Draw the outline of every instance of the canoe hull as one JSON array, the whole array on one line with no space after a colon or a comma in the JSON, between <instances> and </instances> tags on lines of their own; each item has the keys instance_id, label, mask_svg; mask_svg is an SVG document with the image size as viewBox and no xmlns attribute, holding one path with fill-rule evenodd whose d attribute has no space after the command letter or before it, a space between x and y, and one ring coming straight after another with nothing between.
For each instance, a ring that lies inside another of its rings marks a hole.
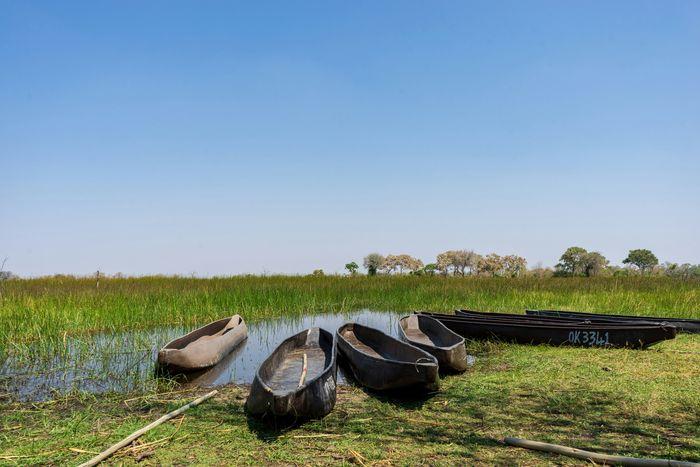
<instances>
[{"instance_id":1,"label":"canoe hull","mask_svg":"<svg viewBox=\"0 0 700 467\"><path fill-rule=\"evenodd\" d=\"M217 364L243 342L248 336L247 327L243 319L238 314L232 317L216 321L195 330L166 344L158 353L157 364L159 370L170 374L185 373L204 370L212 367Z\"/></svg>"},{"instance_id":2,"label":"canoe hull","mask_svg":"<svg viewBox=\"0 0 700 467\"><path fill-rule=\"evenodd\" d=\"M336 402L337 386L337 349L334 336L327 331L317 328L311 328L295 335L283 341L260 367L252 384L245 406L248 413L253 416L289 417L297 419L316 419L324 417L332 410ZM311 349L322 347L328 362L323 370L316 376L307 380L299 387L287 389L282 389L270 386L270 376L279 366L284 364L290 353L306 346Z\"/></svg>"},{"instance_id":3,"label":"canoe hull","mask_svg":"<svg viewBox=\"0 0 700 467\"><path fill-rule=\"evenodd\" d=\"M631 322L639 323L646 322L664 323L676 327L678 331L689 333L700 333L700 320L675 318L640 316L634 316L607 314L602 314L583 312L548 310L526 310L526 314L532 316L555 317L573 318L594 319L603 319L612 321Z\"/></svg>"},{"instance_id":4,"label":"canoe hull","mask_svg":"<svg viewBox=\"0 0 700 467\"><path fill-rule=\"evenodd\" d=\"M399 323L399 332L401 339L433 355L438 361L440 370L451 372L463 372L468 368L467 359L467 355L464 338L455 333L437 320L424 315L414 314L402 318ZM426 343L424 340L413 337L413 332L416 328L421 329L425 332L433 336L435 340L440 340L439 345Z\"/></svg>"},{"instance_id":5,"label":"canoe hull","mask_svg":"<svg viewBox=\"0 0 700 467\"><path fill-rule=\"evenodd\" d=\"M465 338L478 339L494 339L525 344L568 345L586 347L611 347L644 348L661 341L674 338L677 330L671 326L616 326L594 325L575 325L561 324L543 325L525 324L521 322L495 321L490 321L482 319L472 319L451 315L440 317L432 315L450 329Z\"/></svg>"},{"instance_id":6,"label":"canoe hull","mask_svg":"<svg viewBox=\"0 0 700 467\"><path fill-rule=\"evenodd\" d=\"M353 323L347 323L338 329L336 336L339 351L352 372L354 379L360 384L373 390L381 391L403 389L412 389L426 391L436 391L439 387L439 368L437 359L430 354L418 348L387 335L378 330ZM407 360L394 360L368 354L361 351L344 337L343 332L350 327L357 331L369 334L372 339L382 340L384 345L391 347L399 354L405 353Z\"/></svg>"}]
</instances>

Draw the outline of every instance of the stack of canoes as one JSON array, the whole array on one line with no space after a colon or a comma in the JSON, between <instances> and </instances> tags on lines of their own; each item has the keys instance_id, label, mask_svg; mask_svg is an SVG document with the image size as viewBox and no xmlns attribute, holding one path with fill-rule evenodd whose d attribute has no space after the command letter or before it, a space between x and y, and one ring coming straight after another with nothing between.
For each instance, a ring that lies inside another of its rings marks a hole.
<instances>
[{"instance_id":1,"label":"stack of canoes","mask_svg":"<svg viewBox=\"0 0 700 467\"><path fill-rule=\"evenodd\" d=\"M487 339L491 338L525 344L543 344L594 347L617 347L644 348L661 341L674 338L676 334L676 328L665 323L642 322L638 323L601 321L586 318L552 317L483 312L460 310L453 315L430 313L421 313L438 320L452 331L464 337L474 339Z\"/></svg>"},{"instance_id":2,"label":"stack of canoes","mask_svg":"<svg viewBox=\"0 0 700 467\"><path fill-rule=\"evenodd\" d=\"M588 320L594 322L649 324L661 325L662 324L674 326L679 332L694 333L700 333L700 320L696 319L690 319L644 316L637 316L610 314L602 314L570 311L548 310L526 310L526 315L536 316L542 318L560 318L580 320Z\"/></svg>"}]
</instances>

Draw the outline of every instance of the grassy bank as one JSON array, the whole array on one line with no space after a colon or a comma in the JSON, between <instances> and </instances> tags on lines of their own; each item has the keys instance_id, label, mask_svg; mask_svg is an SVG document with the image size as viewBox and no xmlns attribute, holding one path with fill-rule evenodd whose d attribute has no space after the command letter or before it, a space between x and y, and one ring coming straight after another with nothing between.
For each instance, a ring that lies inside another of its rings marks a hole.
<instances>
[{"instance_id":1,"label":"grassy bank","mask_svg":"<svg viewBox=\"0 0 700 467\"><path fill-rule=\"evenodd\" d=\"M327 277L252 276L211 279L154 277L121 279L101 279L98 289L94 279L59 278L6 281L0 284L0 349L8 345L33 341L61 340L64 336L96 331L113 331L152 327L166 324L192 326L220 317L230 311L241 312L250 323L258 319L313 313L350 311L363 308L404 311L420 309L439 311L462 307L499 311L521 311L526 307L555 308L636 314L654 313L684 317L698 317L700 310L700 281L682 281L668 278L646 277L611 278L546 278L502 279L498 278L388 277Z\"/></svg>"},{"instance_id":2,"label":"grassy bank","mask_svg":"<svg viewBox=\"0 0 700 467\"><path fill-rule=\"evenodd\" d=\"M469 352L477 356L476 364L465 374L443 378L441 392L423 400L397 400L347 387L341 388L335 409L327 418L292 429L274 430L246 417L243 406L248 389L234 386L223 388L221 394L173 422L161 426L111 460L115 463L286 464L314 463L405 464L581 463L570 459L503 446L503 436L517 436L623 455L699 460L700 445L700 335L683 335L645 350L562 348L469 342ZM637 314L653 313L700 319L700 283L663 278L519 279L416 277L244 277L210 279L152 278L103 280L96 289L94 280L65 278L8 281L0 285L0 346L10 352L33 343L53 357L66 338L100 330L130 330L167 324L193 326L235 310L252 322L266 318L366 308L382 310L447 310L459 306L498 311L517 311L531 306ZM0 464L75 464L201 393L157 386L143 394L74 394L39 403L0 402Z\"/></svg>"},{"instance_id":3,"label":"grassy bank","mask_svg":"<svg viewBox=\"0 0 700 467\"><path fill-rule=\"evenodd\" d=\"M369 394L357 388L341 388L335 410L324 419L287 430L274 430L246 417L243 405L248 390L238 387L223 388L220 395L146 435L137 445L123 451L110 462L132 464L140 460L150 464L260 464L353 463L367 465L541 464L546 463L578 464L582 462L502 445L503 436L517 436L606 452L641 457L659 457L698 461L700 453L700 338L685 335L645 351L517 346L505 344L469 343L469 352L479 356L474 367L465 374L443 378L441 392L424 400L397 400ZM191 399L200 391L141 395L75 396L37 404L8 404L0 406L0 463L77 464L105 447Z\"/></svg>"}]
</instances>

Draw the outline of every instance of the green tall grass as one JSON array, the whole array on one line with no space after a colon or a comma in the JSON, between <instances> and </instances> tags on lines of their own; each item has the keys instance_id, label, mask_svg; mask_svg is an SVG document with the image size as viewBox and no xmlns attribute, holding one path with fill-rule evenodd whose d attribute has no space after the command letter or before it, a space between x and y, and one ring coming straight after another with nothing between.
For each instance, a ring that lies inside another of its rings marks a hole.
<instances>
[{"instance_id":1,"label":"green tall grass","mask_svg":"<svg viewBox=\"0 0 700 467\"><path fill-rule=\"evenodd\" d=\"M401 276L354 277L332 276L317 277L285 276L238 276L208 279L161 277L101 279L98 289L93 279L64 277L6 281L0 284L0 348L27 343L57 342L68 336L99 331L118 331L165 325L194 326L234 312L241 313L248 321L285 316L296 316L311 313L351 311L364 308L402 311L419 310L443 311L461 307L486 310L521 312L526 308L550 308L633 314L653 313L662 316L700 318L700 280L686 281L660 277L588 278L534 278L512 279L472 277L460 278Z\"/></svg>"}]
</instances>

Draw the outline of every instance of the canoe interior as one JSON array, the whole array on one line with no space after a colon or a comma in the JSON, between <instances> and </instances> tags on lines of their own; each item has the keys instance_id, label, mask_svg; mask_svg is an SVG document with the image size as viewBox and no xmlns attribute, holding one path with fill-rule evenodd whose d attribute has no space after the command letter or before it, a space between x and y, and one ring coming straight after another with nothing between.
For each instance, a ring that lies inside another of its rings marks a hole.
<instances>
[{"instance_id":1,"label":"canoe interior","mask_svg":"<svg viewBox=\"0 0 700 467\"><path fill-rule=\"evenodd\" d=\"M354 324L346 324L339 329L339 334L343 338L353 347L357 350L370 356L376 358L397 361L407 361L414 362L425 358L426 354L419 349L396 340L377 330L372 328Z\"/></svg>"},{"instance_id":2,"label":"canoe interior","mask_svg":"<svg viewBox=\"0 0 700 467\"><path fill-rule=\"evenodd\" d=\"M201 328L195 330L183 336L168 343L163 349L183 349L192 344L222 336L242 323L242 319L238 314L230 318L225 318L211 323Z\"/></svg>"},{"instance_id":3,"label":"canoe interior","mask_svg":"<svg viewBox=\"0 0 700 467\"><path fill-rule=\"evenodd\" d=\"M298 389L303 367L304 353L307 358L307 373L304 379L304 386L321 375L326 369L332 365L333 351L333 338L331 334L318 328L311 328L282 343L278 349L260 367L259 374L264 383L276 394L284 394Z\"/></svg>"},{"instance_id":4,"label":"canoe interior","mask_svg":"<svg viewBox=\"0 0 700 467\"><path fill-rule=\"evenodd\" d=\"M414 314L406 317L399 322L408 340L429 346L443 348L447 348L462 344L464 339L448 329L438 321L427 316Z\"/></svg>"}]
</instances>

